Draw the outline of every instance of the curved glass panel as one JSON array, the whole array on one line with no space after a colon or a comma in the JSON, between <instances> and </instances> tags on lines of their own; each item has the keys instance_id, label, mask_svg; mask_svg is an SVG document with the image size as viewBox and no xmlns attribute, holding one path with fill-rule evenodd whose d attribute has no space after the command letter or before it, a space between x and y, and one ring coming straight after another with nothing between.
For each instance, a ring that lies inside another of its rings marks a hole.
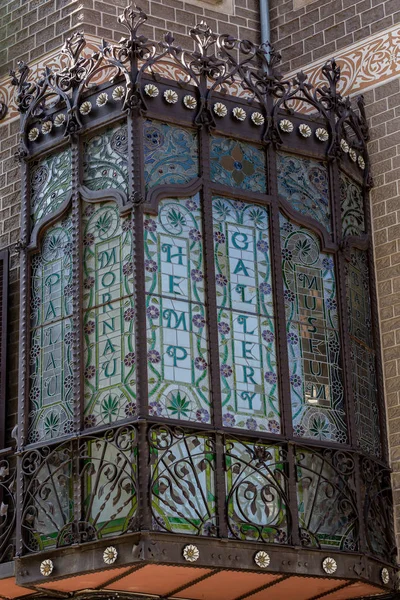
<instances>
[{"instance_id":1,"label":"curved glass panel","mask_svg":"<svg viewBox=\"0 0 400 600\"><path fill-rule=\"evenodd\" d=\"M331 214L329 194L329 185L327 169L326 165L322 161L306 158L302 158L293 155L277 152L278 193L286 199L295 210L302 214L313 218L325 227L329 233L331 230Z\"/></svg>"},{"instance_id":2,"label":"curved glass panel","mask_svg":"<svg viewBox=\"0 0 400 600\"><path fill-rule=\"evenodd\" d=\"M31 198L30 200L31 208L31 217L32 227L36 225L42 218L55 212L60 205L66 200L71 189L72 178L71 151L69 148L61 152L48 156L38 161L33 162L30 168Z\"/></svg>"},{"instance_id":3,"label":"curved glass panel","mask_svg":"<svg viewBox=\"0 0 400 600\"><path fill-rule=\"evenodd\" d=\"M265 153L262 148L253 144L243 142L230 138L211 136L210 157L211 178L214 182L252 191L266 193Z\"/></svg>"},{"instance_id":4,"label":"curved glass panel","mask_svg":"<svg viewBox=\"0 0 400 600\"><path fill-rule=\"evenodd\" d=\"M279 433L281 428L278 395L278 381L275 346L275 327L269 242L269 219L268 210L261 206L215 197L213 201L214 247L220 357L220 369L222 396L223 422L225 426Z\"/></svg>"},{"instance_id":5,"label":"curved glass panel","mask_svg":"<svg viewBox=\"0 0 400 600\"><path fill-rule=\"evenodd\" d=\"M341 206L342 228L342 233L343 237L350 236L358 236L365 233L365 226L364 203L362 187L353 181L341 171L340 176L340 196Z\"/></svg>"},{"instance_id":6,"label":"curved glass panel","mask_svg":"<svg viewBox=\"0 0 400 600\"><path fill-rule=\"evenodd\" d=\"M320 251L319 241L313 233L288 221L281 215L281 235L285 306L287 323L287 339L289 359L293 428L296 436L343 443L347 441L347 431L345 418L344 399L340 361L340 342L338 324L335 277L333 257Z\"/></svg>"},{"instance_id":7,"label":"curved glass panel","mask_svg":"<svg viewBox=\"0 0 400 600\"><path fill-rule=\"evenodd\" d=\"M147 190L162 184L185 184L197 177L199 173L198 154L198 137L197 132L177 126L148 119L144 122L144 176Z\"/></svg>"},{"instance_id":8,"label":"curved glass panel","mask_svg":"<svg viewBox=\"0 0 400 600\"><path fill-rule=\"evenodd\" d=\"M53 226L46 232L42 242L40 252L32 257L31 294L31 317L29 395L30 403L28 437L28 443L52 439L72 431L73 410L72 405L72 387L73 383L71 346L72 342L72 258L72 224L69 216L64 221Z\"/></svg>"},{"instance_id":9,"label":"curved glass panel","mask_svg":"<svg viewBox=\"0 0 400 600\"><path fill-rule=\"evenodd\" d=\"M203 260L202 222L199 195L186 200L164 199L159 205L157 218L146 216L144 221L145 235L145 281L146 297L149 399L150 415L209 423L211 419L208 348L206 326Z\"/></svg>"},{"instance_id":10,"label":"curved glass panel","mask_svg":"<svg viewBox=\"0 0 400 600\"><path fill-rule=\"evenodd\" d=\"M133 249L132 221L128 218L121 218L118 207L113 203L92 204L84 203L83 208L83 272L84 276L83 313L84 352L85 359L84 382L85 427L90 427L112 423L135 415L136 377L135 373L136 363L134 324L135 311L133 294L134 290L132 253Z\"/></svg>"},{"instance_id":11,"label":"curved glass panel","mask_svg":"<svg viewBox=\"0 0 400 600\"><path fill-rule=\"evenodd\" d=\"M361 450L379 457L381 453L380 424L375 366L375 353L373 349L373 338L369 289L370 283L367 253L357 249L352 249L351 260L347 267L347 293L349 324L349 330L351 341L351 355L353 392L355 404L355 411L357 435L357 445Z\"/></svg>"},{"instance_id":12,"label":"curved glass panel","mask_svg":"<svg viewBox=\"0 0 400 600\"><path fill-rule=\"evenodd\" d=\"M127 165L128 151L128 136L126 124L118 123L88 138L84 143L83 170L83 184L92 191L117 188L121 189L127 193L128 189L128 169Z\"/></svg>"}]
</instances>

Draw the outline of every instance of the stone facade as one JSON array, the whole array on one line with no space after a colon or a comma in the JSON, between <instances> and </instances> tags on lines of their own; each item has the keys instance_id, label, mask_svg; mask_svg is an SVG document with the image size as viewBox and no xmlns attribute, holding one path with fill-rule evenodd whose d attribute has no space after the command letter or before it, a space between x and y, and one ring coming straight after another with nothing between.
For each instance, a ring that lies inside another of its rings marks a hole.
<instances>
[{"instance_id":1,"label":"stone facade","mask_svg":"<svg viewBox=\"0 0 400 600\"><path fill-rule=\"evenodd\" d=\"M393 472L397 531L400 537L400 198L400 82L395 74L376 80L372 77L365 89L366 108L371 128L370 152L375 186L371 194L376 263L378 299L380 317L390 450ZM284 71L307 69L310 63L327 59L334 55L343 61L352 54L353 45L361 40L367 42L371 35L383 34L400 21L400 8L398 0L363 0L359 2L352 0L271 0L271 40L282 53ZM122 31L116 17L127 0L112 0L105 2L94 0L4 0L0 8L0 78L19 60L30 62L60 47L64 39L76 30L108 39L119 39ZM19 127L18 119L0 121L0 248L11 247L8 389L9 444L11 430L15 422L17 389L18 317L18 257L13 248L19 237L20 190L19 167L14 158ZM258 0L207 1L195 0L191 3L178 0L163 0L159 2L144 0L139 5L151 15L145 30L147 37L158 40L166 29L173 30L178 44L183 44L189 29L197 21L205 19L214 30L257 41L259 37ZM388 61L400 62L400 49L388 50ZM394 38L399 45L400 35Z\"/></svg>"}]
</instances>

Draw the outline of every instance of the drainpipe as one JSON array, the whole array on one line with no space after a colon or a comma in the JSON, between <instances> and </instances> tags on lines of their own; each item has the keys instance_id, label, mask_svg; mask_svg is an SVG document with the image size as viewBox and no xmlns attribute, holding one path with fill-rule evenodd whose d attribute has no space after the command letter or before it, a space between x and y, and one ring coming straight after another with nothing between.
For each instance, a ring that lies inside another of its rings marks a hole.
<instances>
[{"instance_id":1,"label":"drainpipe","mask_svg":"<svg viewBox=\"0 0 400 600\"><path fill-rule=\"evenodd\" d=\"M261 44L264 44L270 41L270 29L269 6L269 0L260 0L260 24Z\"/></svg>"}]
</instances>

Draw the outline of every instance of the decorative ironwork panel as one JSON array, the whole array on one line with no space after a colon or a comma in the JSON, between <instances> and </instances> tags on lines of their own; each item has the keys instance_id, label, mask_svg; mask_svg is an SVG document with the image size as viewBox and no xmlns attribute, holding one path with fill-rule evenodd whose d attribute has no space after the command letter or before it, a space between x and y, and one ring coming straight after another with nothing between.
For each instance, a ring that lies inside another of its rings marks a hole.
<instances>
[{"instance_id":1,"label":"decorative ironwork panel","mask_svg":"<svg viewBox=\"0 0 400 600\"><path fill-rule=\"evenodd\" d=\"M331 213L329 191L329 185L327 169L325 163L316 160L277 152L277 161L278 193L285 198L295 210L304 215L311 217L320 223L330 232L331 230Z\"/></svg>"},{"instance_id":2,"label":"decorative ironwork panel","mask_svg":"<svg viewBox=\"0 0 400 600\"><path fill-rule=\"evenodd\" d=\"M158 185L175 184L182 184L187 183L199 175L198 141L197 132L177 126L148 119L144 123L144 174L146 189L150 189Z\"/></svg>"},{"instance_id":3,"label":"decorative ironwork panel","mask_svg":"<svg viewBox=\"0 0 400 600\"><path fill-rule=\"evenodd\" d=\"M149 400L150 415L210 423L210 396L204 289L202 225L199 196L186 200L162 200L156 220L146 215L144 220L145 238L146 301L147 327Z\"/></svg>"},{"instance_id":4,"label":"decorative ironwork panel","mask_svg":"<svg viewBox=\"0 0 400 600\"><path fill-rule=\"evenodd\" d=\"M0 459L0 499L1 497L0 511L2 519L0 526L0 563L14 560L15 554L14 536L15 532L16 508L16 478L15 457Z\"/></svg>"},{"instance_id":5,"label":"decorative ironwork panel","mask_svg":"<svg viewBox=\"0 0 400 600\"><path fill-rule=\"evenodd\" d=\"M110 424L135 415L136 411L136 361L134 327L135 310L134 306L133 239L133 223L130 217L120 217L119 208L113 203L83 204L83 261L84 283L83 306L84 310L83 321L85 356L84 381L85 403L85 427L91 427L97 425Z\"/></svg>"},{"instance_id":6,"label":"decorative ironwork panel","mask_svg":"<svg viewBox=\"0 0 400 600\"><path fill-rule=\"evenodd\" d=\"M340 442L347 442L347 435L345 419L344 398L340 360L340 342L338 324L334 262L331 256L321 252L317 238L309 231L291 223L281 216L282 260L290 374L292 413L295 436Z\"/></svg>"},{"instance_id":7,"label":"decorative ironwork panel","mask_svg":"<svg viewBox=\"0 0 400 600\"><path fill-rule=\"evenodd\" d=\"M357 446L367 453L380 457L382 449L380 435L380 423L378 401L375 360L375 354L373 347L372 325L369 288L370 282L367 253L354 248L351 253L351 259L347 266L347 293L349 324L349 331L351 339L351 353L353 392L355 403L355 412L357 435Z\"/></svg>"},{"instance_id":8,"label":"decorative ironwork panel","mask_svg":"<svg viewBox=\"0 0 400 600\"><path fill-rule=\"evenodd\" d=\"M23 480L22 534L25 551L34 552L86 542L131 531L136 527L135 518L137 506L137 438L135 429L130 425L117 429L108 431L100 437L88 436L80 438L77 442L70 441L54 448L45 447L27 452L22 458L21 469ZM83 487L81 507L74 506L76 486ZM81 516L79 520L74 519L76 507Z\"/></svg>"},{"instance_id":9,"label":"decorative ironwork panel","mask_svg":"<svg viewBox=\"0 0 400 600\"><path fill-rule=\"evenodd\" d=\"M73 511L72 476L73 472L72 443L67 441L66 443L53 449L46 447L28 452L23 456L21 464L21 472L24 484L23 491L22 526L22 537L25 550L29 552L34 552L51 549L57 546L59 537L70 524L73 519Z\"/></svg>"},{"instance_id":10,"label":"decorative ironwork panel","mask_svg":"<svg viewBox=\"0 0 400 600\"><path fill-rule=\"evenodd\" d=\"M357 184L341 171L340 176L340 196L341 204L342 226L342 233L343 237L350 236L358 236L365 233L365 223L364 206L363 191L360 185Z\"/></svg>"},{"instance_id":11,"label":"decorative ironwork panel","mask_svg":"<svg viewBox=\"0 0 400 600\"><path fill-rule=\"evenodd\" d=\"M128 189L128 168L127 164L128 148L128 137L127 128L124 123L119 123L91 136L84 142L83 171L83 184L91 190L121 189L127 193Z\"/></svg>"},{"instance_id":12,"label":"decorative ironwork panel","mask_svg":"<svg viewBox=\"0 0 400 600\"><path fill-rule=\"evenodd\" d=\"M359 547L359 518L356 499L355 468L354 458L351 454L340 451L326 450L321 452L304 449L297 449L296 454L296 468L298 511L301 540L303 546L348 551L357 551Z\"/></svg>"},{"instance_id":13,"label":"decorative ironwork panel","mask_svg":"<svg viewBox=\"0 0 400 600\"><path fill-rule=\"evenodd\" d=\"M213 203L214 240L219 342L220 346L220 369L224 426L280 433L280 419L278 395L278 382L275 345L275 329L269 242L269 221L267 208L215 196Z\"/></svg>"},{"instance_id":14,"label":"decorative ironwork panel","mask_svg":"<svg viewBox=\"0 0 400 600\"><path fill-rule=\"evenodd\" d=\"M211 136L210 141L211 179L215 182L256 192L266 193L266 188L265 155L262 148L253 144L243 142L230 138Z\"/></svg>"},{"instance_id":15,"label":"decorative ironwork panel","mask_svg":"<svg viewBox=\"0 0 400 600\"><path fill-rule=\"evenodd\" d=\"M186 433L179 428L170 428L164 425L152 427L149 432L151 459L151 503L153 523L153 528L157 530L183 534L213 536L217 535L216 518L215 483L214 479L215 463L215 450L213 441L209 436Z\"/></svg>"},{"instance_id":16,"label":"decorative ironwork panel","mask_svg":"<svg viewBox=\"0 0 400 600\"><path fill-rule=\"evenodd\" d=\"M40 252L34 255L31 260L32 273L31 282L31 330L30 341L29 412L29 426L28 439L29 443L52 439L64 434L71 433L73 412L72 401L72 388L73 380L71 347L72 341L72 323L71 319L72 307L72 227L71 218L67 217L61 222L51 227L46 233L43 239Z\"/></svg>"},{"instance_id":17,"label":"decorative ironwork panel","mask_svg":"<svg viewBox=\"0 0 400 600\"><path fill-rule=\"evenodd\" d=\"M370 552L384 560L388 560L396 564L397 555L396 542L394 535L394 524L393 501L391 485L391 475L389 469L384 468L381 464L367 458L363 458L361 464L362 488L364 496L364 519L366 531L366 539L368 546Z\"/></svg>"},{"instance_id":18,"label":"decorative ironwork panel","mask_svg":"<svg viewBox=\"0 0 400 600\"><path fill-rule=\"evenodd\" d=\"M71 189L72 178L71 151L69 148L56 154L50 155L31 164L30 173L31 199L31 221L33 227L43 218L55 212L62 203L67 199Z\"/></svg>"},{"instance_id":19,"label":"decorative ironwork panel","mask_svg":"<svg viewBox=\"0 0 400 600\"><path fill-rule=\"evenodd\" d=\"M116 430L111 430L101 437L84 437L79 446L79 455L81 467L79 478L84 484L84 494L80 530L85 536L85 541L123 534L136 529L137 493L137 433L133 426L123 426ZM65 543L69 543L68 530L64 536Z\"/></svg>"},{"instance_id":20,"label":"decorative ironwork panel","mask_svg":"<svg viewBox=\"0 0 400 600\"><path fill-rule=\"evenodd\" d=\"M225 447L225 458L227 505L226 511L228 519L229 537L244 540L260 541L270 543L287 543L290 535L290 521L287 495L286 454L284 450L278 446L272 446L234 440L227 440Z\"/></svg>"}]
</instances>

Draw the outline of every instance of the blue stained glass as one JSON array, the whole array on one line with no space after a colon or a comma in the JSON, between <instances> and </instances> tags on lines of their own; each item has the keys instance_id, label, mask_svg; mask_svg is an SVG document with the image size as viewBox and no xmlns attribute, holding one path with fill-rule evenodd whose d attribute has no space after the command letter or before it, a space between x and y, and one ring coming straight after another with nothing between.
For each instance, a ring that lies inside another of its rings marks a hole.
<instances>
[{"instance_id":1,"label":"blue stained glass","mask_svg":"<svg viewBox=\"0 0 400 600\"><path fill-rule=\"evenodd\" d=\"M209 366L204 299L203 247L200 202L197 196L186 200L164 200L160 203L157 219L145 215L145 254L146 286L149 401L150 415L208 423L211 419L209 379Z\"/></svg>"},{"instance_id":2,"label":"blue stained glass","mask_svg":"<svg viewBox=\"0 0 400 600\"><path fill-rule=\"evenodd\" d=\"M144 123L144 166L146 190L158 185L167 184L185 184L197 177L199 173L198 154L198 139L197 132L177 126L147 119Z\"/></svg>"},{"instance_id":3,"label":"blue stained glass","mask_svg":"<svg viewBox=\"0 0 400 600\"><path fill-rule=\"evenodd\" d=\"M347 432L344 405L344 394L341 369L334 262L330 255L320 252L319 242L315 235L307 230L291 223L281 216L281 231L282 259L287 330L293 424L295 436L333 441L343 443L347 441Z\"/></svg>"},{"instance_id":4,"label":"blue stained glass","mask_svg":"<svg viewBox=\"0 0 400 600\"><path fill-rule=\"evenodd\" d=\"M128 139L127 128L125 124L119 123L91 136L84 142L83 184L91 190L115 189L121 189L127 193L128 188L128 168L127 164L128 146Z\"/></svg>"},{"instance_id":5,"label":"blue stained glass","mask_svg":"<svg viewBox=\"0 0 400 600\"><path fill-rule=\"evenodd\" d=\"M331 220L329 194L329 184L326 164L321 161L307 158L303 158L283 153L277 153L278 193L284 197L295 210L302 214L313 218L320 223L330 232L331 230Z\"/></svg>"},{"instance_id":6,"label":"blue stained glass","mask_svg":"<svg viewBox=\"0 0 400 600\"><path fill-rule=\"evenodd\" d=\"M248 143L235 140L230 138L211 136L210 160L211 176L212 181L222 184L256 192L266 193L265 152L261 147Z\"/></svg>"},{"instance_id":7,"label":"blue stained glass","mask_svg":"<svg viewBox=\"0 0 400 600\"><path fill-rule=\"evenodd\" d=\"M275 327L272 292L269 246L269 221L267 208L217 197L213 201L214 239L219 341L220 345L220 367L224 426L280 433L280 423L275 345Z\"/></svg>"}]
</instances>

